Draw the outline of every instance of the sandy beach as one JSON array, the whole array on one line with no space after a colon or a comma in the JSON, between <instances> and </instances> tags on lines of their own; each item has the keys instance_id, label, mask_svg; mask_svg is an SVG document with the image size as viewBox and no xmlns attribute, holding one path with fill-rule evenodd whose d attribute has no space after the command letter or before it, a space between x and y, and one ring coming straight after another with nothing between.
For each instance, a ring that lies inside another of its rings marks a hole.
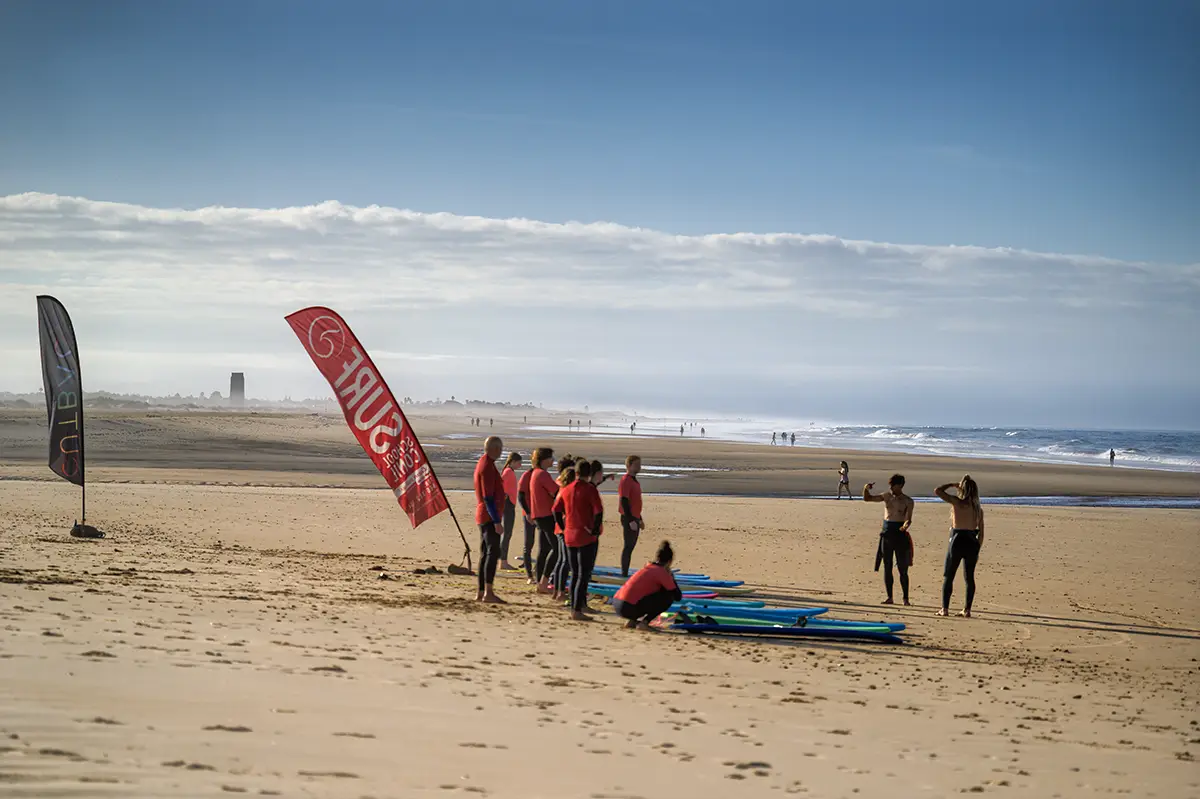
<instances>
[{"instance_id":1,"label":"sandy beach","mask_svg":"<svg viewBox=\"0 0 1200 799\"><path fill-rule=\"evenodd\" d=\"M913 606L881 609L882 581L872 569L880 507L789 496L832 493L837 453L644 438L634 446L650 462L726 470L648 481L643 561L663 536L675 543L681 568L749 581L772 604L821 605L839 618L903 621L905 645L722 638L626 632L608 612L580 625L515 579L498 580L507 607L470 603L474 578L415 574L414 569L458 561L462 543L445 513L414 531L337 416L102 414L89 420L89 521L108 532L104 541L70 539L80 492L45 469L38 414L6 411L0 420L0 795L151 797L249 795L357 797L836 797L949 796L967 792L1016 797L1200 797L1200 512L1184 510L990 507L974 619L936 619L948 519L942 505L919 505L914 520ZM1200 475L853 453L854 485L904 470L914 494L970 471L989 495L1085 494L1197 496ZM457 419L412 417L448 488L462 488L482 434ZM618 461L632 446L628 440L563 435L545 439L556 448ZM534 440L497 416L496 431L524 449ZM457 490L450 496L460 519L469 521L472 499ZM620 546L606 537L599 561L614 564ZM653 491L726 496L660 496Z\"/></svg>"}]
</instances>

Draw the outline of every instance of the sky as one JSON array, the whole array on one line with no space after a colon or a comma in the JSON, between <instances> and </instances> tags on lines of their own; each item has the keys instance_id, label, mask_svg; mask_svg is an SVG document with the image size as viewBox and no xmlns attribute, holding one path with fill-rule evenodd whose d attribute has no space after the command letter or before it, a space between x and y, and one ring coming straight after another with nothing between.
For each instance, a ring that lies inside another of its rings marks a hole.
<instances>
[{"instance_id":1,"label":"sky","mask_svg":"<svg viewBox=\"0 0 1200 799\"><path fill-rule=\"evenodd\" d=\"M991 424L1200 429L1200 4L1188 2L520 3L16 2L0 6L0 391L31 391L39 385L34 294L55 293L74 315L88 389L156 393L227 390L229 371L247 371L247 392L265 398L329 393L281 316L309 304L334 306L370 349L397 394L892 423Z\"/></svg>"}]
</instances>

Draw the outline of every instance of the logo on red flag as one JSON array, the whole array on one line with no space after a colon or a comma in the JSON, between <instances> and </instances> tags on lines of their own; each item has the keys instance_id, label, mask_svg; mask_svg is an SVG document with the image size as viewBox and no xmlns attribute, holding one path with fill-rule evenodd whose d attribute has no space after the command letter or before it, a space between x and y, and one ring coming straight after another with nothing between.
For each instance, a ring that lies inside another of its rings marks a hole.
<instances>
[{"instance_id":1,"label":"logo on red flag","mask_svg":"<svg viewBox=\"0 0 1200 799\"><path fill-rule=\"evenodd\" d=\"M347 423L363 448L385 479L415 527L448 508L449 504L424 451L408 423L399 405L365 350L340 316L326 307L309 307L291 314L285 318L337 396Z\"/></svg>"}]
</instances>

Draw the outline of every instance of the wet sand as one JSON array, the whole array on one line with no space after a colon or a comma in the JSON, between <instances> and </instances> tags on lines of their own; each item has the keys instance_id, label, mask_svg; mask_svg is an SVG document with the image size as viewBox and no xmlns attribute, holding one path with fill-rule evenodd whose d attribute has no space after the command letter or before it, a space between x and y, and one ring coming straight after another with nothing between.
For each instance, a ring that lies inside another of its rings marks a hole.
<instances>
[{"instance_id":1,"label":"wet sand","mask_svg":"<svg viewBox=\"0 0 1200 799\"><path fill-rule=\"evenodd\" d=\"M472 470L484 437L494 432L527 457L534 446L551 445L560 454L568 452L619 465L629 453L641 454L648 469L643 476L647 491L694 494L795 497L835 496L837 489L837 465L843 458L851 465L851 486L858 495L867 481L882 487L893 472L904 473L913 496L930 496L935 486L971 473L986 496L1127 496L1200 497L1200 473L955 458L901 453L878 453L730 443L687 437L630 436L626 423L597 419L591 433L566 431L567 414L522 415L495 411L495 426L469 427L465 415L416 411L409 417L446 489L469 489ZM155 411L91 413L87 421L88 473L95 482L142 480L143 469L153 469L153 480L186 483L296 485L374 488L381 480L339 415ZM42 412L0 410L0 477L51 479L45 465L45 418ZM529 431L528 427L558 425L558 433Z\"/></svg>"},{"instance_id":2,"label":"wet sand","mask_svg":"<svg viewBox=\"0 0 1200 799\"><path fill-rule=\"evenodd\" d=\"M474 579L413 571L458 560L462 546L447 514L412 531L391 495L368 473L280 468L288 457L322 458L326 448L344 450L346 431L313 416L316 434L289 421L262 420L254 435L283 443L275 455L248 454L238 468L164 461L100 465L100 453L133 452L114 438L90 451L98 474L128 483L95 483L89 492L89 521L109 532L105 541L79 541L65 534L78 511L78 488L40 478L12 424L0 428L0 478L0 503L0 795L150 797L252 795L359 797L839 797L950 796L965 792L1024 797L1200 796L1200 511L991 507L974 619L937 619L947 515L941 506L919 505L914 522L913 607L880 608L881 579L872 569L880 507L824 500L647 496L643 560L662 536L674 541L682 568L749 580L771 602L827 606L835 617L905 621L903 647L850 642L750 640L625 632L609 612L579 625L513 577L498 581L509 606L483 608L472 601ZM177 436L198 459L246 450L247 426L216 416L202 424L165 417L124 420ZM701 463L724 444L647 442L641 450ZM470 445L446 439L429 423L426 439L467 455ZM781 469L759 460L793 453L746 454L746 471ZM602 541L601 563L614 563L620 545L613 536ZM451 494L459 519L470 519L470 496ZM948 478L978 466L950 462ZM962 605L961 576L952 605Z\"/></svg>"}]
</instances>

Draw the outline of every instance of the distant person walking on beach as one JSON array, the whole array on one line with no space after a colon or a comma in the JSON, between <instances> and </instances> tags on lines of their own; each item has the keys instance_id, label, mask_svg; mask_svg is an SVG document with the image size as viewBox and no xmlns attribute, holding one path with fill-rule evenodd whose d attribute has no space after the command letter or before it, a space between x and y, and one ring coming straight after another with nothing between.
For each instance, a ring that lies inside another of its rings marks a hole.
<instances>
[{"instance_id":1,"label":"distant person walking on beach","mask_svg":"<svg viewBox=\"0 0 1200 799\"><path fill-rule=\"evenodd\" d=\"M869 483L864 487L863 500L869 502L881 502L885 504L885 514L876 556L875 569L878 570L881 562L884 566L884 578L887 597L883 604L894 604L893 589L893 559L899 571L904 605L910 605L908 571L912 556L911 540L908 533L911 524L914 506L913 500L902 492L906 479L898 473L889 479L889 491L878 495L870 494L875 483Z\"/></svg>"},{"instance_id":2,"label":"distant person walking on beach","mask_svg":"<svg viewBox=\"0 0 1200 799\"><path fill-rule=\"evenodd\" d=\"M504 449L500 437L490 436L485 442L485 452L477 463L473 478L475 496L477 504L475 518L481 534L481 561L479 566L477 601L504 604L494 592L494 581L500 555L502 515L505 499L504 487L495 463Z\"/></svg>"},{"instance_id":3,"label":"distant person walking on beach","mask_svg":"<svg viewBox=\"0 0 1200 799\"><path fill-rule=\"evenodd\" d=\"M701 427L701 434L702 438L706 436L706 431L704 427Z\"/></svg>"},{"instance_id":4,"label":"distant person walking on beach","mask_svg":"<svg viewBox=\"0 0 1200 799\"><path fill-rule=\"evenodd\" d=\"M521 469L522 459L519 453L514 451L509 454L501 473L501 477L506 497L504 505L503 518L503 533L500 545L500 558L499 569L506 571L518 570L508 562L510 544L515 524L518 501L518 478L515 470Z\"/></svg>"},{"instance_id":5,"label":"distant person walking on beach","mask_svg":"<svg viewBox=\"0 0 1200 799\"><path fill-rule=\"evenodd\" d=\"M948 616L954 580L960 561L963 567L966 590L966 598L964 610L957 614L970 619L976 587L974 575L984 537L984 516L977 485L970 476L966 474L957 485L958 496L950 495L947 490L955 486L954 482L937 487L935 494L942 500L951 504L951 524L950 539L945 564L942 597L942 607L937 616Z\"/></svg>"},{"instance_id":6,"label":"distant person walking on beach","mask_svg":"<svg viewBox=\"0 0 1200 799\"><path fill-rule=\"evenodd\" d=\"M1110 448L1109 456L1110 462L1110 466L1115 466L1115 456L1116 458L1115 450Z\"/></svg>"},{"instance_id":7,"label":"distant person walking on beach","mask_svg":"<svg viewBox=\"0 0 1200 799\"><path fill-rule=\"evenodd\" d=\"M793 433L791 433L790 440L791 446L795 447L796 441L796 435L793 431Z\"/></svg>"},{"instance_id":8,"label":"distant person walking on beach","mask_svg":"<svg viewBox=\"0 0 1200 799\"><path fill-rule=\"evenodd\" d=\"M636 422L635 422L630 425L630 434L634 436L636 426Z\"/></svg>"},{"instance_id":9,"label":"distant person walking on beach","mask_svg":"<svg viewBox=\"0 0 1200 799\"><path fill-rule=\"evenodd\" d=\"M772 434L771 444L775 446L777 439L776 434L774 431Z\"/></svg>"},{"instance_id":10,"label":"distant person walking on beach","mask_svg":"<svg viewBox=\"0 0 1200 799\"><path fill-rule=\"evenodd\" d=\"M680 428L680 435L682 436L684 435L684 431L685 429L683 425L681 425Z\"/></svg>"},{"instance_id":11,"label":"distant person walking on beach","mask_svg":"<svg viewBox=\"0 0 1200 799\"><path fill-rule=\"evenodd\" d=\"M663 541L657 552L655 560L641 569L618 590L612 602L612 607L616 614L627 620L626 629L642 628L649 630L651 622L670 608L672 604L682 600L682 593L675 581L671 571L674 553L668 541Z\"/></svg>"},{"instance_id":12,"label":"distant person walking on beach","mask_svg":"<svg viewBox=\"0 0 1200 799\"><path fill-rule=\"evenodd\" d=\"M848 500L852 500L852 494L850 488L849 471L849 467L847 462L843 460L840 464L838 471L839 479L837 499L840 499L844 490Z\"/></svg>"},{"instance_id":13,"label":"distant person walking on beach","mask_svg":"<svg viewBox=\"0 0 1200 799\"><path fill-rule=\"evenodd\" d=\"M621 571L623 577L628 577L632 554L644 525L642 518L642 492L637 476L641 468L641 457L636 455L629 455L625 460L626 472L621 479L618 487L619 505L623 537L623 547L621 557Z\"/></svg>"}]
</instances>

